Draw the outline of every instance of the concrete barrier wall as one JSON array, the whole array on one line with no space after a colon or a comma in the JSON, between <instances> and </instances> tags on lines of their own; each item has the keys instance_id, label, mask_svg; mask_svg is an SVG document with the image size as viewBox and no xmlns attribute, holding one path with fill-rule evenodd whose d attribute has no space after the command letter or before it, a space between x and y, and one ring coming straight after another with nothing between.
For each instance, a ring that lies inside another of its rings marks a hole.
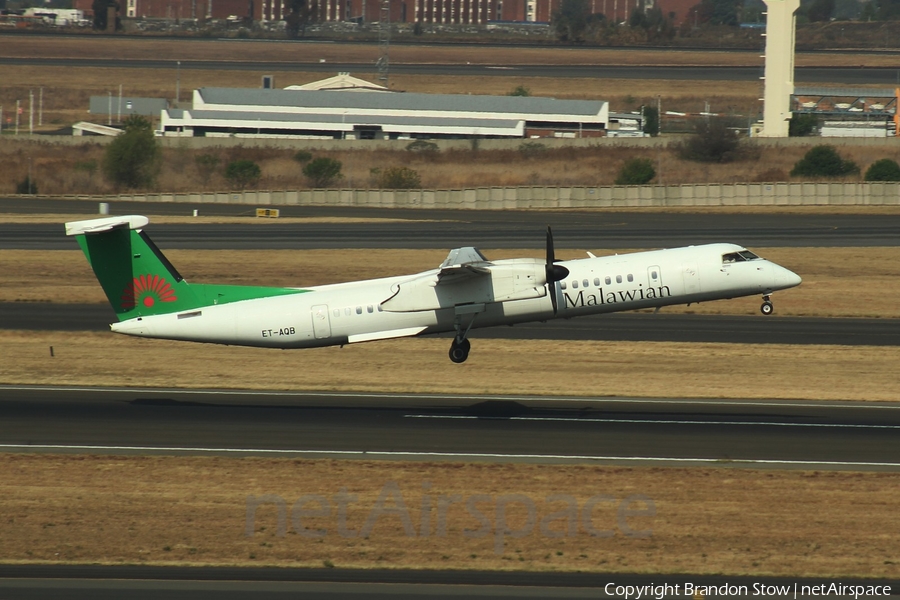
<instances>
[{"instance_id":1,"label":"concrete barrier wall","mask_svg":"<svg viewBox=\"0 0 900 600\"><path fill-rule=\"evenodd\" d=\"M900 183L762 183L653 186L563 187L534 186L528 187L492 187L451 190L365 190L349 189L315 190L252 191L163 194L130 194L99 196L69 196L56 198L102 202L130 201L182 203L192 205L216 203L261 206L356 206L392 208L480 209L489 210L542 208L679 207L726 206L783 206L900 205Z\"/></svg>"}]
</instances>

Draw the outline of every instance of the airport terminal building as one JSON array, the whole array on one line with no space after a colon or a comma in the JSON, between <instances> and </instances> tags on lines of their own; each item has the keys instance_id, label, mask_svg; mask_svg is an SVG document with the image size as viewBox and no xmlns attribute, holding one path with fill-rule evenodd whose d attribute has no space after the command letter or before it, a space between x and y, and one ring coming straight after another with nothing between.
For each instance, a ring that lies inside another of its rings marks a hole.
<instances>
[{"instance_id":1,"label":"airport terminal building","mask_svg":"<svg viewBox=\"0 0 900 600\"><path fill-rule=\"evenodd\" d=\"M182 137L224 137L314 139L422 139L580 137L598 137L606 135L609 122L608 103L603 101L570 100L536 97L402 93L371 90L338 91L307 89L268 89L202 88L194 91L192 107L188 109L166 109L161 112L160 135Z\"/></svg>"}]
</instances>

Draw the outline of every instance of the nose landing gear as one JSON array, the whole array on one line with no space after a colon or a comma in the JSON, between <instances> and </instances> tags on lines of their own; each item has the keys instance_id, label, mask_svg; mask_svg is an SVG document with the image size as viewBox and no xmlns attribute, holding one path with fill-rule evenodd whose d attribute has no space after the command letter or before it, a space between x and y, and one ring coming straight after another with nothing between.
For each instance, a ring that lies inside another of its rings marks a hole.
<instances>
[{"instance_id":1,"label":"nose landing gear","mask_svg":"<svg viewBox=\"0 0 900 600\"><path fill-rule=\"evenodd\" d=\"M767 316L772 314L774 311L774 307L769 294L763 296L763 302L760 308L762 314Z\"/></svg>"}]
</instances>

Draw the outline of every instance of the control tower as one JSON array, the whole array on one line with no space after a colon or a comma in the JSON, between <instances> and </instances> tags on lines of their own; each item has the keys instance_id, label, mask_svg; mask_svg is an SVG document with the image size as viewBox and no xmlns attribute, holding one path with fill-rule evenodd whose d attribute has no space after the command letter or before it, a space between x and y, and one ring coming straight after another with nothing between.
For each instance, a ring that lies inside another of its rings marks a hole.
<instances>
[{"instance_id":1,"label":"control tower","mask_svg":"<svg viewBox=\"0 0 900 600\"><path fill-rule=\"evenodd\" d=\"M791 114L790 103L794 88L794 57L796 20L795 13L799 7L801 0L764 0L767 7L765 61L763 127L759 137L788 137Z\"/></svg>"}]
</instances>

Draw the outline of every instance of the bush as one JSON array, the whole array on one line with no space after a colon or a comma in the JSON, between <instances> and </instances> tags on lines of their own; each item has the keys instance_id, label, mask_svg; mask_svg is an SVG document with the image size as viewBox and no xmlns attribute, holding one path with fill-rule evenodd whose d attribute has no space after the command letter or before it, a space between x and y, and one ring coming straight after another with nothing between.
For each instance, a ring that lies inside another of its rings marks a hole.
<instances>
[{"instance_id":1,"label":"bush","mask_svg":"<svg viewBox=\"0 0 900 600\"><path fill-rule=\"evenodd\" d=\"M301 163L306 163L312 160L313 156L311 152L307 150L298 150L293 157L294 160Z\"/></svg>"},{"instance_id":2,"label":"bush","mask_svg":"<svg viewBox=\"0 0 900 600\"><path fill-rule=\"evenodd\" d=\"M113 185L131 188L147 187L151 185L159 169L159 147L153 133L150 121L138 115L131 115L124 122L124 132L113 140L107 147L102 165L104 174Z\"/></svg>"},{"instance_id":3,"label":"bush","mask_svg":"<svg viewBox=\"0 0 900 600\"><path fill-rule=\"evenodd\" d=\"M439 150L438 144L422 140L416 140L406 146L407 151L415 153L437 153Z\"/></svg>"},{"instance_id":4,"label":"bush","mask_svg":"<svg viewBox=\"0 0 900 600\"><path fill-rule=\"evenodd\" d=\"M195 165L204 185L208 184L212 175L218 167L221 160L217 155L207 153L195 156Z\"/></svg>"},{"instance_id":5,"label":"bush","mask_svg":"<svg viewBox=\"0 0 900 600\"><path fill-rule=\"evenodd\" d=\"M818 125L818 120L816 116L812 114L804 114L794 113L789 122L789 136L793 137L806 136L810 135L815 132Z\"/></svg>"},{"instance_id":6,"label":"bush","mask_svg":"<svg viewBox=\"0 0 900 600\"><path fill-rule=\"evenodd\" d=\"M643 115L644 119L643 124L643 132L650 135L652 138L658 136L660 132L660 122L659 113L656 107L649 106L645 106L643 110Z\"/></svg>"},{"instance_id":7,"label":"bush","mask_svg":"<svg viewBox=\"0 0 900 600\"><path fill-rule=\"evenodd\" d=\"M829 145L818 145L809 150L803 158L795 164L790 173L791 176L826 177L838 177L860 172L858 166L852 161L842 159L834 147Z\"/></svg>"},{"instance_id":8,"label":"bush","mask_svg":"<svg viewBox=\"0 0 900 600\"><path fill-rule=\"evenodd\" d=\"M26 176L23 180L18 183L16 187L16 194L38 194L38 189L36 184L30 177Z\"/></svg>"},{"instance_id":9,"label":"bush","mask_svg":"<svg viewBox=\"0 0 900 600\"><path fill-rule=\"evenodd\" d=\"M537 142L524 142L518 146L518 151L523 157L530 158L542 155L547 151L547 147L545 144Z\"/></svg>"},{"instance_id":10,"label":"bush","mask_svg":"<svg viewBox=\"0 0 900 600\"><path fill-rule=\"evenodd\" d=\"M312 160L305 165L302 171L309 181L310 185L315 188L327 187L338 180L342 178L341 170L342 166L341 162L335 159L324 157L320 157Z\"/></svg>"},{"instance_id":11,"label":"bush","mask_svg":"<svg viewBox=\"0 0 900 600\"><path fill-rule=\"evenodd\" d=\"M530 97L531 93L529 88L523 85L519 85L507 94L509 96Z\"/></svg>"},{"instance_id":12,"label":"bush","mask_svg":"<svg viewBox=\"0 0 900 600\"><path fill-rule=\"evenodd\" d=\"M696 133L684 142L676 146L676 151L682 159L700 162L728 163L744 158L748 153L735 130L730 129L724 119L712 119L699 123L696 127Z\"/></svg>"},{"instance_id":13,"label":"bush","mask_svg":"<svg viewBox=\"0 0 900 600\"><path fill-rule=\"evenodd\" d=\"M643 185L652 181L656 174L652 161L646 158L635 158L625 162L615 181L615 185Z\"/></svg>"},{"instance_id":14,"label":"bush","mask_svg":"<svg viewBox=\"0 0 900 600\"><path fill-rule=\"evenodd\" d=\"M415 170L405 167L390 167L384 170L378 169L372 169L372 173L376 187L384 189L414 189L421 188L421 182L419 174Z\"/></svg>"},{"instance_id":15,"label":"bush","mask_svg":"<svg viewBox=\"0 0 900 600\"><path fill-rule=\"evenodd\" d=\"M225 176L228 182L239 189L243 189L257 184L261 176L261 168L253 161L244 159L230 162L226 167L225 172Z\"/></svg>"},{"instance_id":16,"label":"bush","mask_svg":"<svg viewBox=\"0 0 900 600\"><path fill-rule=\"evenodd\" d=\"M895 161L891 159L882 159L873 163L867 170L865 176L865 181L900 181L900 165Z\"/></svg>"}]
</instances>

